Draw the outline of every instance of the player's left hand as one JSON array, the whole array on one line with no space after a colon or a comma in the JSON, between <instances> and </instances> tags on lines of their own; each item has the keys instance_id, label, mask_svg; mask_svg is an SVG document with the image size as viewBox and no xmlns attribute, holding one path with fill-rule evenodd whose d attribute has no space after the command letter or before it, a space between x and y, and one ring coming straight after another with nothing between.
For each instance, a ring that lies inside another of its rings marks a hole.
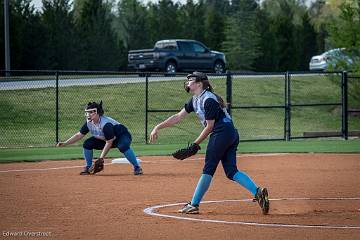
<instances>
[{"instance_id":1,"label":"player's left hand","mask_svg":"<svg viewBox=\"0 0 360 240\"><path fill-rule=\"evenodd\" d=\"M56 147L64 147L66 145L65 142L58 142L56 145Z\"/></svg>"},{"instance_id":2,"label":"player's left hand","mask_svg":"<svg viewBox=\"0 0 360 240\"><path fill-rule=\"evenodd\" d=\"M92 165L89 169L90 174L95 174L103 170L104 168L104 159L102 158L98 158Z\"/></svg>"},{"instance_id":3,"label":"player's left hand","mask_svg":"<svg viewBox=\"0 0 360 240\"><path fill-rule=\"evenodd\" d=\"M155 127L152 131L150 135L150 142L154 143L157 139L159 130Z\"/></svg>"},{"instance_id":4,"label":"player's left hand","mask_svg":"<svg viewBox=\"0 0 360 240\"><path fill-rule=\"evenodd\" d=\"M172 154L174 158L181 160L185 159L191 156L196 154L201 148L198 144L194 143L192 143L186 148L180 149L176 151Z\"/></svg>"}]
</instances>

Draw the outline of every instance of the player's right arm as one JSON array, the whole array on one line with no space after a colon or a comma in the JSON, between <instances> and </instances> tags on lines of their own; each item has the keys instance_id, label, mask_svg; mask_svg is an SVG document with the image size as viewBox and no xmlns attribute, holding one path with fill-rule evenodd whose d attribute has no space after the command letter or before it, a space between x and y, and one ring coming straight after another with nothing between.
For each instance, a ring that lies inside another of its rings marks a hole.
<instances>
[{"instance_id":1,"label":"player's right arm","mask_svg":"<svg viewBox=\"0 0 360 240\"><path fill-rule=\"evenodd\" d=\"M60 142L55 146L60 147L64 147L64 146L72 144L82 139L85 135L80 132L79 132L75 134L74 135L64 142Z\"/></svg>"},{"instance_id":2,"label":"player's right arm","mask_svg":"<svg viewBox=\"0 0 360 240\"><path fill-rule=\"evenodd\" d=\"M55 146L60 147L64 147L64 146L72 144L80 140L89 132L89 127L88 129L87 123L84 123L82 127L81 128L78 133L74 134L74 135L64 142L60 142Z\"/></svg>"},{"instance_id":3,"label":"player's right arm","mask_svg":"<svg viewBox=\"0 0 360 240\"><path fill-rule=\"evenodd\" d=\"M181 111L169 117L169 118L155 126L152 131L150 135L150 140L151 142L155 142L156 141L159 130L165 128L172 126L180 122L188 113L185 109L184 107Z\"/></svg>"}]
</instances>

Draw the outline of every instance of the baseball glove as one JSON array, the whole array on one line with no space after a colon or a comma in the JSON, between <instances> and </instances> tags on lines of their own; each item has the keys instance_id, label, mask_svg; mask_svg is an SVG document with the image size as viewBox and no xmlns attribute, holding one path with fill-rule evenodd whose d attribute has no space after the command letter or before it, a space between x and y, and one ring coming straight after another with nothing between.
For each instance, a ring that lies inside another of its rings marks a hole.
<instances>
[{"instance_id":1,"label":"baseball glove","mask_svg":"<svg viewBox=\"0 0 360 240\"><path fill-rule=\"evenodd\" d=\"M201 149L199 145L195 143L189 144L187 148L180 149L174 152L172 155L175 158L181 160L185 159L193 155L194 155Z\"/></svg>"},{"instance_id":2,"label":"baseball glove","mask_svg":"<svg viewBox=\"0 0 360 240\"><path fill-rule=\"evenodd\" d=\"M98 158L92 165L89 169L90 174L95 174L103 170L104 168L104 159L102 158Z\"/></svg>"}]
</instances>

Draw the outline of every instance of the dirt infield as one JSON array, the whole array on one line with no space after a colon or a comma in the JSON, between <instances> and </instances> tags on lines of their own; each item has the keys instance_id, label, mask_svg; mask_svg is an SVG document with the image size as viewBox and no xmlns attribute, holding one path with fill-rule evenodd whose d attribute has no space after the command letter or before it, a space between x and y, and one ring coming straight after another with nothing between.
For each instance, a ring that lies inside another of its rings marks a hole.
<instances>
[{"instance_id":1,"label":"dirt infield","mask_svg":"<svg viewBox=\"0 0 360 240\"><path fill-rule=\"evenodd\" d=\"M50 161L34 163L0 164L0 229L1 239L167 239L179 240L184 239L244 239L248 240L271 239L360 239L360 154L265 154L263 155L238 155L238 167L249 174L256 183L269 189L271 202L269 215L263 216L257 204L250 201L252 197L243 188L227 179L220 164L211 186L203 201L216 201L200 205L200 215L184 215L176 213L182 203L190 200L202 170L203 163L202 156L198 155L187 161L176 161L169 157L141 157L144 175L135 177L129 164L107 164L104 171L94 176L79 176L83 161ZM163 215L154 216L144 213L145 208L148 212ZM177 203L181 204L176 206L162 206ZM176 219L185 217L193 219Z\"/></svg>"}]
</instances>

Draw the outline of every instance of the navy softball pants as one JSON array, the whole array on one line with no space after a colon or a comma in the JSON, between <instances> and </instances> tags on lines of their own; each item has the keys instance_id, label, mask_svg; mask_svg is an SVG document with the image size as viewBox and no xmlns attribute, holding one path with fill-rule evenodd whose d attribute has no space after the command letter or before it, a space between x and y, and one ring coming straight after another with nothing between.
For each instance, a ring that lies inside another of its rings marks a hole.
<instances>
[{"instance_id":1,"label":"navy softball pants","mask_svg":"<svg viewBox=\"0 0 360 240\"><path fill-rule=\"evenodd\" d=\"M211 135L207 147L205 161L205 165L203 169L203 174L207 174L213 176L215 172L220 161L222 162L223 168L227 177L231 180L233 180L233 177L238 171L236 163L236 155L237 147L239 143L239 136L238 132L232 125L228 124L228 125L222 128L221 131L214 131Z\"/></svg>"},{"instance_id":2,"label":"navy softball pants","mask_svg":"<svg viewBox=\"0 0 360 240\"><path fill-rule=\"evenodd\" d=\"M118 135L114 142L113 140L112 148L118 148L120 152L124 153L125 152L130 148L130 146L132 139L131 135L128 133L126 133L119 136ZM83 148L90 150L96 149L97 150L102 150L104 147L106 143L104 140L101 140L94 137L91 137L86 140L85 140L83 144Z\"/></svg>"}]
</instances>

